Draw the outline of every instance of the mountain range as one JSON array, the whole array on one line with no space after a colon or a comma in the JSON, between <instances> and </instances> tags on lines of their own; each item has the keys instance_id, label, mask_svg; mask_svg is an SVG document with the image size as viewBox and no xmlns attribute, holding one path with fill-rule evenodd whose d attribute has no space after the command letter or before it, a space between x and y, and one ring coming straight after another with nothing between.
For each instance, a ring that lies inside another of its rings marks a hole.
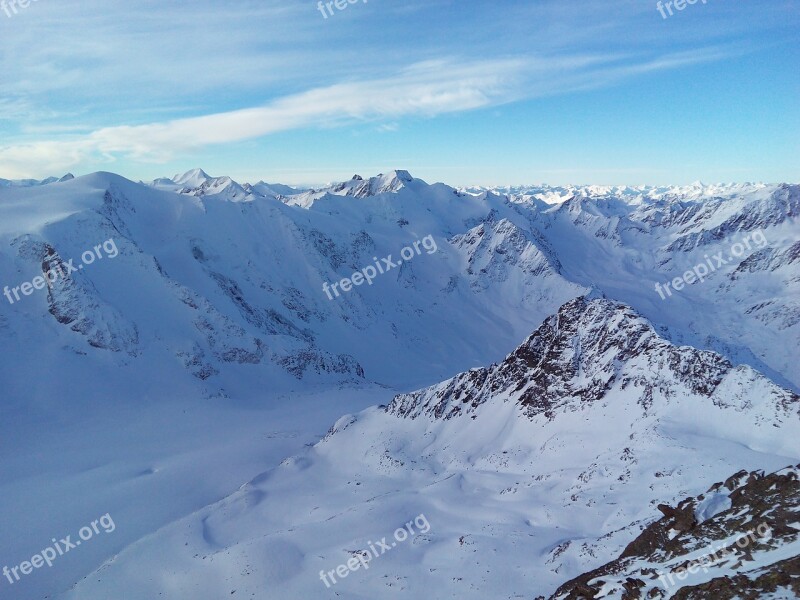
<instances>
[{"instance_id":1,"label":"mountain range","mask_svg":"<svg viewBox=\"0 0 800 600\"><path fill-rule=\"evenodd\" d=\"M0 365L6 446L26 457L0 460L7 477L4 515L51 486L83 496L101 485L97 508L123 517L113 540L25 588L69 599L111 598L124 588L125 598L322 597L587 598L793 597L797 587L796 463L800 462L800 377L796 369L800 339L800 184L696 184L681 187L527 186L485 189L429 184L403 170L307 189L271 183L243 184L196 169L175 177L137 183L111 173L24 182L0 181L0 279L10 294L0 301L0 334L7 349ZM665 587L658 578L766 518L772 542L759 541L738 561ZM56 423L77 438L83 422L95 424L101 444L120 447L91 458L88 441L64 457L82 464L68 475L30 476L38 452L54 462L59 442L40 439L42 423ZM366 552L368 544L424 513L431 527L328 589L317 575ZM41 539L67 516L50 500L38 510L50 519L34 528ZM21 561L29 551L22 524L2 519ZM156 490L163 506L151 511L134 506ZM269 453L251 435L269 427ZM137 457L149 429L159 440ZM200 491L191 487L198 477L217 482ZM80 525L81 511L74 506L67 519ZM360 283L369 266L379 273Z\"/></svg>"}]
</instances>

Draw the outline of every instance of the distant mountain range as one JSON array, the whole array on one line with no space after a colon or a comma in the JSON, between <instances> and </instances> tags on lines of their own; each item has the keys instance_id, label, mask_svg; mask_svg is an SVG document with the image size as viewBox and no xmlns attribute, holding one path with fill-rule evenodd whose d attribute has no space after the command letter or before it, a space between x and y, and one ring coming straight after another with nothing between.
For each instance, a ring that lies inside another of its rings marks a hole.
<instances>
[{"instance_id":1,"label":"distant mountain range","mask_svg":"<svg viewBox=\"0 0 800 600\"><path fill-rule=\"evenodd\" d=\"M553 196L531 191L508 196L489 191L470 193L440 184L429 185L402 170L305 192L274 184L241 185L226 177L212 178L198 169L173 178L138 184L105 172L44 186L4 187L0 197L0 278L11 288L42 274L42 265L72 259L113 236L121 256L71 276L71 284L43 291L12 306L2 302L0 329L19 340L19 357L26 361L29 340L49 340L64 361L80 370L115 364L115 377L132 377L149 362L178 386L207 394L248 393L266 376L277 386L291 387L302 378L366 379L401 386L436 381L459 370L499 359L564 302L595 289L638 310L672 342L718 351L736 364L747 364L796 391L800 386L792 351L800 342L800 246L794 221L800 210L800 185L696 187L688 198L630 188L557 188L563 202L552 204ZM324 283L336 282L430 234L438 242L438 253L424 254L332 303L322 291ZM662 300L654 285L670 281L721 251L727 255L740 237L759 234L764 242L694 283ZM70 322L55 319L58 312L72 314ZM12 359L7 376L17 368Z\"/></svg>"},{"instance_id":2,"label":"distant mountain range","mask_svg":"<svg viewBox=\"0 0 800 600\"><path fill-rule=\"evenodd\" d=\"M60 178L54 177L50 177L43 180L28 179L14 180L9 180L0 178L0 188L7 187L32 187L46 185L53 183L63 182L68 181L74 178L73 174L69 173Z\"/></svg>"}]
</instances>

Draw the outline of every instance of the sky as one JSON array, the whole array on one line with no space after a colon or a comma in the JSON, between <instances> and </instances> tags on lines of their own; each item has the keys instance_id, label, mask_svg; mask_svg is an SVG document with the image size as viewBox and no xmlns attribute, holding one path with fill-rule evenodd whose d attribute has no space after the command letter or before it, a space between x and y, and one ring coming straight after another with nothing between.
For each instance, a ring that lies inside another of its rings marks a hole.
<instances>
[{"instance_id":1,"label":"sky","mask_svg":"<svg viewBox=\"0 0 800 600\"><path fill-rule=\"evenodd\" d=\"M407 168L415 177L457 185L567 184L656 185L742 181L800 182L800 0L699 0L680 9L650 0L357 0L328 8L312 0L229 0L225 2L154 0L33 0L25 7L0 0L0 177L8 179L112 171L135 180L150 180L201 167L213 176L228 175L241 182L263 181L310 185Z\"/></svg>"}]
</instances>

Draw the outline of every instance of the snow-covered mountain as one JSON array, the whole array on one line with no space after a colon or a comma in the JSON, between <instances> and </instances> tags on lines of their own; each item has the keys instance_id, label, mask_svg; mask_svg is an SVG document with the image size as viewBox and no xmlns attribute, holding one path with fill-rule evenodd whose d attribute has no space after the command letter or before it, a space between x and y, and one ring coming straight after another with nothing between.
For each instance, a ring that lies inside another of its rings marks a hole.
<instances>
[{"instance_id":1,"label":"snow-covered mountain","mask_svg":"<svg viewBox=\"0 0 800 600\"><path fill-rule=\"evenodd\" d=\"M529 418L544 417L552 421L558 412L579 412L586 404L610 405L607 396L616 391L619 397L613 404L613 411L624 413L627 426L621 428L627 440L632 440L631 431L657 414L662 419L674 400L690 396L707 398L713 405L749 408L743 399L757 389L769 406L782 407L790 419L800 416L797 395L779 388L770 382L765 390L758 387L768 381L748 366L736 367L717 354L688 347L676 347L659 336L650 324L623 305L599 298L592 300L585 296L566 303L500 364L487 368L473 369L439 385L396 397L386 411L407 418L427 417L447 419L474 414L484 404L504 399L520 406ZM766 420L779 425L784 420L776 414Z\"/></svg>"},{"instance_id":2,"label":"snow-covered mountain","mask_svg":"<svg viewBox=\"0 0 800 600\"><path fill-rule=\"evenodd\" d=\"M75 177L70 173L68 173L60 178L55 177L51 177L41 180L30 179L12 180L4 179L0 178L0 188L7 187L30 187L46 185L53 183L68 181Z\"/></svg>"},{"instance_id":3,"label":"snow-covered mountain","mask_svg":"<svg viewBox=\"0 0 800 600\"><path fill-rule=\"evenodd\" d=\"M127 549L65 597L70 599L103 597L118 589L132 590L131 599L168 595L208 599L235 594L250 597L267 588L274 597L299 598L320 597L327 589L318 575L368 551L371 542L420 514L426 517L431 529L392 550L392 559L375 557L367 570L354 571L334 584L340 597L530 597L554 592L559 584L615 557L645 525L659 517L658 504L675 504L688 493L741 468L777 470L800 457L800 396L781 388L747 366L736 367L715 353L671 345L629 307L593 294L567 302L502 362L487 368L474 369L419 392L399 395L387 406L340 418L321 443L255 479L227 499L192 515ZM709 517L726 507L706 501L701 512ZM151 574L143 583L141 570Z\"/></svg>"},{"instance_id":4,"label":"snow-covered mountain","mask_svg":"<svg viewBox=\"0 0 800 600\"><path fill-rule=\"evenodd\" d=\"M148 184L157 189L176 192L182 194L200 197L208 195L231 201L238 201L251 200L255 198L278 198L300 194L303 190L280 184L269 184L261 181L253 185L249 184L240 185L229 177L212 177L198 167L181 175L177 174L171 178L161 178L153 181Z\"/></svg>"},{"instance_id":5,"label":"snow-covered mountain","mask_svg":"<svg viewBox=\"0 0 800 600\"><path fill-rule=\"evenodd\" d=\"M590 186L463 189L425 182L401 170L306 190L261 182L252 185L196 170L145 184L105 172L41 185L0 185L0 314L2 409L0 449L5 449L0 515L31 514L30 520L0 520L11 546L10 565L35 551L28 539L51 539L53 529L111 511L122 524L110 537L12 589L51 597L115 557L65 596L81 600L112 597L121 588L133 599L231 596L317 597L329 591L317 575L359 554L369 542L424 513L432 528L334 587L343 597L414 596L477 598L554 593L564 582L612 561L668 506L741 470L772 472L800 461L798 406L800 327L800 185L760 184L643 188ZM163 501L146 511L140 506L154 494ZM71 436L44 435L56 426ZM54 496L76 499L55 505Z\"/></svg>"},{"instance_id":6,"label":"snow-covered mountain","mask_svg":"<svg viewBox=\"0 0 800 600\"><path fill-rule=\"evenodd\" d=\"M0 199L2 249L0 275L10 290L73 258L78 265L84 252L111 238L120 252L116 258L96 261L37 294L2 304L4 332L14 339L19 351L2 365L10 385L43 343L71 370L114 369L115 377L92 381L106 394L121 387L141 394L138 372L154 370L179 393L253 395L266 377L276 389L309 384L308 378L376 381L400 386L435 380L466 366L482 364L502 354L552 310L584 289L559 275L557 261L538 247L535 232L493 216L487 222L483 201L458 196L445 186L395 186L405 175L377 178L396 191L378 191L369 201L330 193L315 200L310 208L251 194L230 198L238 184L221 187L198 170L175 179L175 187L206 181L195 192L158 190L103 172L53 186L6 191ZM322 287L374 264L379 258L390 257L394 266L370 283L336 298L329 298ZM399 256L402 249L430 235L434 244L405 262ZM460 234L481 236L482 243L474 248L463 246ZM362 184L381 190L375 179ZM461 214L447 215L457 204ZM71 377L56 386L73 385Z\"/></svg>"},{"instance_id":7,"label":"snow-covered mountain","mask_svg":"<svg viewBox=\"0 0 800 600\"><path fill-rule=\"evenodd\" d=\"M474 196L441 184L429 185L402 170L290 195L269 195L266 184L241 185L225 177L212 178L199 169L145 186L103 172L50 186L5 189L0 196L0 275L10 289L43 273L42 266L79 257L97 244L114 237L121 256L70 275L69 282L15 303L2 303L8 334L18 337L23 362L31 339L53 344L65 364L75 359L88 370L102 362L134 373L149 361L158 363L165 376L211 395L232 391L247 394L248 372L290 385L298 376L331 375L409 386L435 381L461 369L497 360L565 301L595 288L638 309L675 342L718 351L736 363L748 364L796 390L800 385L790 350L800 343L799 272L796 219L800 197L799 186L748 186L729 198L633 201L606 188L553 205L483 192ZM331 301L322 288L391 255L398 267ZM721 251L729 258L702 282L665 295L654 286L671 281ZM397 264L399 251L430 235L437 250ZM744 236L753 237L742 256L732 257L729 248ZM68 323L53 313L71 313ZM11 360L8 378L20 365Z\"/></svg>"},{"instance_id":8,"label":"snow-covered mountain","mask_svg":"<svg viewBox=\"0 0 800 600\"><path fill-rule=\"evenodd\" d=\"M686 186L618 186L584 185L554 186L544 184L540 185L500 186L489 187L481 186L464 187L458 189L473 194L479 194L487 191L522 200L534 198L549 204L558 204L574 197L593 198L622 198L633 204L650 203L661 200L684 200L699 201L723 198L731 198L773 187L763 183L730 183L706 184L698 181Z\"/></svg>"}]
</instances>

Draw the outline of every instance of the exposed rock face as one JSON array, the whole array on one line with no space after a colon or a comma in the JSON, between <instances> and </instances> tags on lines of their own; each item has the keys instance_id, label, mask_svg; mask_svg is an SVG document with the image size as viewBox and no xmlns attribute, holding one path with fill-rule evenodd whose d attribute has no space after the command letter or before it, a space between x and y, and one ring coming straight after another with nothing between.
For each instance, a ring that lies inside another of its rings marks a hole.
<instances>
[{"instance_id":1,"label":"exposed rock face","mask_svg":"<svg viewBox=\"0 0 800 600\"><path fill-rule=\"evenodd\" d=\"M635 396L642 417L649 416L655 399L666 401L685 393L710 399L714 404L735 404L743 399L741 383L761 377L748 367L736 367L717 354L688 347L676 347L660 337L649 323L625 305L602 298L583 296L565 304L502 362L487 368L474 369L435 386L412 393L397 396L385 410L399 416L411 418L422 416L447 419L474 412L478 406L501 396L522 406L529 417L544 415L552 419L558 410L580 410L582 406L602 401L613 387ZM794 415L798 414L798 396L773 385L768 392L776 403Z\"/></svg>"},{"instance_id":2,"label":"exposed rock face","mask_svg":"<svg viewBox=\"0 0 800 600\"><path fill-rule=\"evenodd\" d=\"M800 597L800 486L798 465L767 475L762 472L738 472L724 482L715 483L705 494L684 499L676 508L659 505L663 517L646 527L638 537L628 545L618 559L569 581L559 588L550 600L593 600L617 598L623 600L670 598L686 600L714 600Z\"/></svg>"},{"instance_id":3,"label":"exposed rock face","mask_svg":"<svg viewBox=\"0 0 800 600\"><path fill-rule=\"evenodd\" d=\"M137 326L128 320L115 309L98 298L95 290L89 281L76 281L72 274L73 270L82 269L81 265L74 265L72 260L65 262L55 249L50 244L32 243L31 245L22 244L19 249L22 255L26 250L38 253L41 264L41 273L47 282L47 291L48 311L59 324L70 327L72 331L85 337L88 344L95 348L119 352L125 352L131 356L136 356L138 352L139 338ZM51 271L59 275L53 280L48 280L47 275Z\"/></svg>"}]
</instances>

